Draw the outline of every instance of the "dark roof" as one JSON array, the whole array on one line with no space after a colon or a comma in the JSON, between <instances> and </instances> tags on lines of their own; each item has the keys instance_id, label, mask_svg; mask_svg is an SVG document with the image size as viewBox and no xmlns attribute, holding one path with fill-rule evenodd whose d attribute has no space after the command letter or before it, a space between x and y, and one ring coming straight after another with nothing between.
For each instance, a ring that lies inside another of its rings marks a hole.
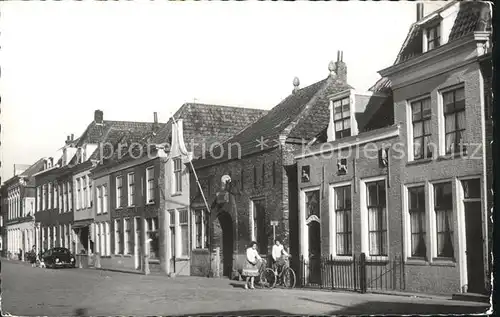
<instances>
[{"instance_id":1,"label":"dark roof","mask_svg":"<svg viewBox=\"0 0 500 317\"><path fill-rule=\"evenodd\" d=\"M323 129L328 125L329 115L329 108L328 95L353 88L346 83L339 81L333 75L297 91L286 97L283 101L273 108L264 116L248 127L225 142L223 146L223 154L221 158L214 159L213 156L220 156L221 152L215 153L206 153L203 158L198 159L194 163L199 166L204 166L213 164L229 159L238 157L238 144L240 151L241 157L257 153L278 146L279 135L283 135L289 138L294 138L309 139L313 138ZM264 140L266 144L261 144L259 140Z\"/></svg>"},{"instance_id":2,"label":"dark roof","mask_svg":"<svg viewBox=\"0 0 500 317\"><path fill-rule=\"evenodd\" d=\"M489 5L487 2L479 1L461 1L459 4L459 11L449 35L449 41L456 40L475 31L485 31L491 29L491 14L489 11ZM406 61L423 53L422 50L423 30L424 26L414 23L410 28L407 38L403 44L396 60L395 65ZM439 12L448 7L449 6L445 6L435 12Z\"/></svg>"},{"instance_id":3,"label":"dark roof","mask_svg":"<svg viewBox=\"0 0 500 317\"><path fill-rule=\"evenodd\" d=\"M376 92L387 92L391 90L392 86L392 82L386 77L381 77L371 88L370 86L369 91Z\"/></svg>"},{"instance_id":4,"label":"dark roof","mask_svg":"<svg viewBox=\"0 0 500 317\"><path fill-rule=\"evenodd\" d=\"M200 156L203 150L215 142L222 142L234 135L259 118L267 112L266 110L209 104L195 103L186 103L180 107L178 111L174 114L174 118L178 120L182 119L183 123L183 136L189 151L193 150L194 157ZM154 145L161 145L165 146L167 150L171 144L171 137L173 121L171 118L167 123L162 125L158 131L154 134L149 131L131 131L115 143L115 155L106 161L104 165L96 170L106 167L115 166L144 156L148 153L154 154L156 150ZM116 148L125 142L128 143L135 142L135 146L131 148L131 152L127 152L120 158L118 158Z\"/></svg>"},{"instance_id":5,"label":"dark roof","mask_svg":"<svg viewBox=\"0 0 500 317\"><path fill-rule=\"evenodd\" d=\"M154 123L150 122L143 122L121 121L116 121L104 120L102 124L98 124L94 121L88 125L87 129L84 132L77 140L76 146L79 147L86 143L96 144L100 142L103 142L107 134L111 128L119 130L152 130Z\"/></svg>"},{"instance_id":6,"label":"dark roof","mask_svg":"<svg viewBox=\"0 0 500 317\"><path fill-rule=\"evenodd\" d=\"M44 160L45 159L41 158L33 164L28 167L25 171L8 179L4 182L3 186L8 184L17 179L22 178L28 179L27 181L27 185L29 186L33 186L34 184L34 179L33 175L43 170L44 164Z\"/></svg>"}]
</instances>

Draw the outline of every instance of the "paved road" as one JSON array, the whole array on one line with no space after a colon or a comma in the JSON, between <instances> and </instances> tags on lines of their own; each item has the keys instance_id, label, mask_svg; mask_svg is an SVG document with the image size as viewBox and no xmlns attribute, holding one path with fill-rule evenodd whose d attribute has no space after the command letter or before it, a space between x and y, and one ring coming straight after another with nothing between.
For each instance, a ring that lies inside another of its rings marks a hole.
<instances>
[{"instance_id":1,"label":"paved road","mask_svg":"<svg viewBox=\"0 0 500 317\"><path fill-rule=\"evenodd\" d=\"M137 316L154 315L162 315L231 314L235 315L290 314L404 314L461 313L484 312L488 309L482 304L460 302L441 299L425 299L397 296L316 291L295 289L291 290L244 290L241 283L222 279L214 279L191 277L172 278L80 269L62 269L56 270L33 268L27 265L2 261L2 269L3 311L18 316L64 316L73 315L77 308L86 308L89 315L133 315Z\"/></svg>"}]
</instances>

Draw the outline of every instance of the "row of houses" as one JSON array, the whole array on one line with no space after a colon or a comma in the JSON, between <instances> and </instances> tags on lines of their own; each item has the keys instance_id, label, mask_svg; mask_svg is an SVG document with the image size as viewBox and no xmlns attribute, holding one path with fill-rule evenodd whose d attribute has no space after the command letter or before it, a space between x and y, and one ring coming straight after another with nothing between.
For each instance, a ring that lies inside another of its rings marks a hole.
<instances>
[{"instance_id":1,"label":"row of houses","mask_svg":"<svg viewBox=\"0 0 500 317\"><path fill-rule=\"evenodd\" d=\"M320 258L327 256L333 261L352 262L362 253L371 265L383 265L395 257L403 258L402 279L407 290L426 292L486 292L489 284L490 267L492 162L491 151L491 11L487 3L453 1L423 18L422 4L418 4L417 20L412 26L394 64L379 72L382 77L368 92L361 92L349 85L342 51L328 66L328 77L302 88L297 77L292 93L269 111L192 103L184 104L167 123L158 123L156 113L151 123L108 121L101 110L95 110L94 119L80 137L69 136L60 150L52 157L41 159L25 171L5 182L2 188L2 203L4 251L12 254L35 247L40 250L60 245L69 248L75 253L100 254L101 265L142 270L146 261L152 269L168 274L237 277L243 267L245 250L251 240L256 241L262 254L269 254L274 239L278 238L291 250L293 266L298 273L305 262L309 269L300 275L306 283L322 280Z\"/></svg>"}]
</instances>

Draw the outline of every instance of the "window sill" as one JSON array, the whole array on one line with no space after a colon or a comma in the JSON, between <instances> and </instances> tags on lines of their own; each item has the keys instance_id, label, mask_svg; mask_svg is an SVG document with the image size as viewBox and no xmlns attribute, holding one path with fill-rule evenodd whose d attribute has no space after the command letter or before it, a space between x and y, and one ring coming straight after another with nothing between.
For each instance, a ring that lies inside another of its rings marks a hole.
<instances>
[{"instance_id":1,"label":"window sill","mask_svg":"<svg viewBox=\"0 0 500 317\"><path fill-rule=\"evenodd\" d=\"M178 261L188 261L191 259L187 256L182 256L180 257L176 257L175 260Z\"/></svg>"},{"instance_id":2,"label":"window sill","mask_svg":"<svg viewBox=\"0 0 500 317\"><path fill-rule=\"evenodd\" d=\"M345 255L336 255L327 260L330 262L344 262L353 261L353 256Z\"/></svg>"},{"instance_id":3,"label":"window sill","mask_svg":"<svg viewBox=\"0 0 500 317\"><path fill-rule=\"evenodd\" d=\"M455 159L460 157L462 158L466 158L468 157L466 152L457 152L457 153L441 155L436 159L439 161L443 161Z\"/></svg>"},{"instance_id":4,"label":"window sill","mask_svg":"<svg viewBox=\"0 0 500 317\"><path fill-rule=\"evenodd\" d=\"M433 266L439 266L452 267L456 267L456 263L454 259L448 258L433 258L431 263L430 261L430 265Z\"/></svg>"},{"instance_id":5,"label":"window sill","mask_svg":"<svg viewBox=\"0 0 500 317\"><path fill-rule=\"evenodd\" d=\"M191 250L194 252L207 252L210 250L207 248L196 248Z\"/></svg>"},{"instance_id":6,"label":"window sill","mask_svg":"<svg viewBox=\"0 0 500 317\"><path fill-rule=\"evenodd\" d=\"M173 197L177 196L181 196L182 194L182 192L174 192L176 193L172 193L171 196Z\"/></svg>"},{"instance_id":7,"label":"window sill","mask_svg":"<svg viewBox=\"0 0 500 317\"><path fill-rule=\"evenodd\" d=\"M408 166L412 166L416 165L425 164L432 162L433 158L426 158L424 159L418 159L410 161L408 161L406 165Z\"/></svg>"},{"instance_id":8,"label":"window sill","mask_svg":"<svg viewBox=\"0 0 500 317\"><path fill-rule=\"evenodd\" d=\"M415 258L409 257L411 258L407 258L405 262L405 265L418 266L425 266L429 265L429 262L424 258Z\"/></svg>"},{"instance_id":9,"label":"window sill","mask_svg":"<svg viewBox=\"0 0 500 317\"><path fill-rule=\"evenodd\" d=\"M151 259L151 257L148 262L148 263L152 263L159 264L160 262L160 260L155 258Z\"/></svg>"},{"instance_id":10,"label":"window sill","mask_svg":"<svg viewBox=\"0 0 500 317\"><path fill-rule=\"evenodd\" d=\"M145 204L147 205L154 205L155 203L155 201L150 201Z\"/></svg>"},{"instance_id":11,"label":"window sill","mask_svg":"<svg viewBox=\"0 0 500 317\"><path fill-rule=\"evenodd\" d=\"M368 255L367 257L366 255L366 262L375 263L384 263L389 262L389 257L387 256L372 256Z\"/></svg>"}]
</instances>

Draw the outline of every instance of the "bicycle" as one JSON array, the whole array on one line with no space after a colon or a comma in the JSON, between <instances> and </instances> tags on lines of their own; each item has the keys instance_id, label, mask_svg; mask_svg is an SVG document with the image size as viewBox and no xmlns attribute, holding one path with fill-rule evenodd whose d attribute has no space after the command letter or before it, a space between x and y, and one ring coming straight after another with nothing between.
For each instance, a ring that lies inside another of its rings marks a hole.
<instances>
[{"instance_id":1,"label":"bicycle","mask_svg":"<svg viewBox=\"0 0 500 317\"><path fill-rule=\"evenodd\" d=\"M257 281L255 281L255 285L257 285L261 288L273 288L275 283L276 283L276 277L275 273L271 269L266 267L268 262L264 259L262 259L262 263L259 269L259 273L257 277L256 276Z\"/></svg>"},{"instance_id":2,"label":"bicycle","mask_svg":"<svg viewBox=\"0 0 500 317\"><path fill-rule=\"evenodd\" d=\"M296 281L296 275L294 271L289 264L289 260L290 256L285 257L285 262L282 267L281 272L277 273L277 268L271 269L273 268L266 268L264 273L260 273L265 275L266 279L270 284L269 288L275 288L276 284L281 285L287 288L294 288Z\"/></svg>"}]
</instances>

